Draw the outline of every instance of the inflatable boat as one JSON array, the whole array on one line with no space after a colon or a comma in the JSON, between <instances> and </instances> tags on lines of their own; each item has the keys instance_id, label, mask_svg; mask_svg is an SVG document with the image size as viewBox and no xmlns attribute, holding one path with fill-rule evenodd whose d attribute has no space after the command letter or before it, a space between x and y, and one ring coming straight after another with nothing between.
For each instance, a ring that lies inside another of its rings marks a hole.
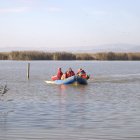
<instances>
[{"instance_id":1,"label":"inflatable boat","mask_svg":"<svg viewBox=\"0 0 140 140\"><path fill-rule=\"evenodd\" d=\"M45 81L46 83L55 84L61 85L62 84L66 84L64 85L71 84L79 84L86 85L87 83L87 79L83 78L79 76L72 76L68 78L63 80L47 81Z\"/></svg>"}]
</instances>

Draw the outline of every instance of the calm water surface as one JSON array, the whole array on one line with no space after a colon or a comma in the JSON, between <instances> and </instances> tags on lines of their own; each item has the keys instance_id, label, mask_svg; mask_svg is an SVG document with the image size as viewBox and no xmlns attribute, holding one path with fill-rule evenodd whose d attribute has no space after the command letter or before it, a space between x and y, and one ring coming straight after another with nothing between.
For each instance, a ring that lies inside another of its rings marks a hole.
<instances>
[{"instance_id":1,"label":"calm water surface","mask_svg":"<svg viewBox=\"0 0 140 140\"><path fill-rule=\"evenodd\" d=\"M140 140L140 61L135 62L127 61L128 62L122 61L109 62L95 61L31 61L30 80L26 80L26 71L27 61L0 61L0 85L7 85L9 89L8 92L3 95L0 94L0 140L25 140L29 139L44 140L92 140ZM47 84L43 81L50 80L51 75L55 74L58 67L61 67L65 72L70 66L75 71L79 68L84 68L91 77L88 82L88 85L84 86L79 86L67 85L69 86Z\"/></svg>"}]
</instances>

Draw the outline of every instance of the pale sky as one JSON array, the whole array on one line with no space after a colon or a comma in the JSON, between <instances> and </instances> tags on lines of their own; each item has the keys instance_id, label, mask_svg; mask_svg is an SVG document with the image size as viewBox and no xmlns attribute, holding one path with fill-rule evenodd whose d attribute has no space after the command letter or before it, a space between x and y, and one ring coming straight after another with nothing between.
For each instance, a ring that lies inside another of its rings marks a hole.
<instances>
[{"instance_id":1,"label":"pale sky","mask_svg":"<svg viewBox=\"0 0 140 140\"><path fill-rule=\"evenodd\" d=\"M0 49L5 48L35 48L48 48L71 47L77 47L82 46L82 47L99 45L108 44L125 43L130 44L140 45L140 0L0 0Z\"/></svg>"}]
</instances>

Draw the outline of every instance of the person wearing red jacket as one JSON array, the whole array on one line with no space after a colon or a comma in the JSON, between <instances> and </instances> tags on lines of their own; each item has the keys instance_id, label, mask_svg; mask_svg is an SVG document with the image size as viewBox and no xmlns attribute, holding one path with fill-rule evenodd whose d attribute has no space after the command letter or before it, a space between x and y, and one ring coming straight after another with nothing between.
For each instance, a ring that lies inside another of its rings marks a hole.
<instances>
[{"instance_id":1,"label":"person wearing red jacket","mask_svg":"<svg viewBox=\"0 0 140 140\"><path fill-rule=\"evenodd\" d=\"M54 77L53 75L51 79L54 81L55 80L60 80L63 74L62 70L60 69L62 68L58 68L57 73Z\"/></svg>"},{"instance_id":2,"label":"person wearing red jacket","mask_svg":"<svg viewBox=\"0 0 140 140\"><path fill-rule=\"evenodd\" d=\"M75 75L74 71L70 68L69 68L67 72L67 78Z\"/></svg>"},{"instance_id":3,"label":"person wearing red jacket","mask_svg":"<svg viewBox=\"0 0 140 140\"><path fill-rule=\"evenodd\" d=\"M78 70L77 75L85 79L89 79L89 75L87 75L85 71L81 68L79 69Z\"/></svg>"},{"instance_id":4,"label":"person wearing red jacket","mask_svg":"<svg viewBox=\"0 0 140 140\"><path fill-rule=\"evenodd\" d=\"M58 68L57 75L57 77L60 81L62 74L63 76L63 73L61 69L62 68Z\"/></svg>"}]
</instances>

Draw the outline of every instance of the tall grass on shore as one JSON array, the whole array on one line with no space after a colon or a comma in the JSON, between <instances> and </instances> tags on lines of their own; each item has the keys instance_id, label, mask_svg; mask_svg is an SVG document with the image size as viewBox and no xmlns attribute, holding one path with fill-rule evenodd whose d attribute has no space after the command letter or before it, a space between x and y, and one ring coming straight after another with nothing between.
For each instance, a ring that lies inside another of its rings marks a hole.
<instances>
[{"instance_id":1,"label":"tall grass on shore","mask_svg":"<svg viewBox=\"0 0 140 140\"><path fill-rule=\"evenodd\" d=\"M122 53L110 52L92 53L78 53L60 52L52 52L34 51L14 51L10 52L1 52L0 55L0 60L140 60L140 52L134 53Z\"/></svg>"}]
</instances>

